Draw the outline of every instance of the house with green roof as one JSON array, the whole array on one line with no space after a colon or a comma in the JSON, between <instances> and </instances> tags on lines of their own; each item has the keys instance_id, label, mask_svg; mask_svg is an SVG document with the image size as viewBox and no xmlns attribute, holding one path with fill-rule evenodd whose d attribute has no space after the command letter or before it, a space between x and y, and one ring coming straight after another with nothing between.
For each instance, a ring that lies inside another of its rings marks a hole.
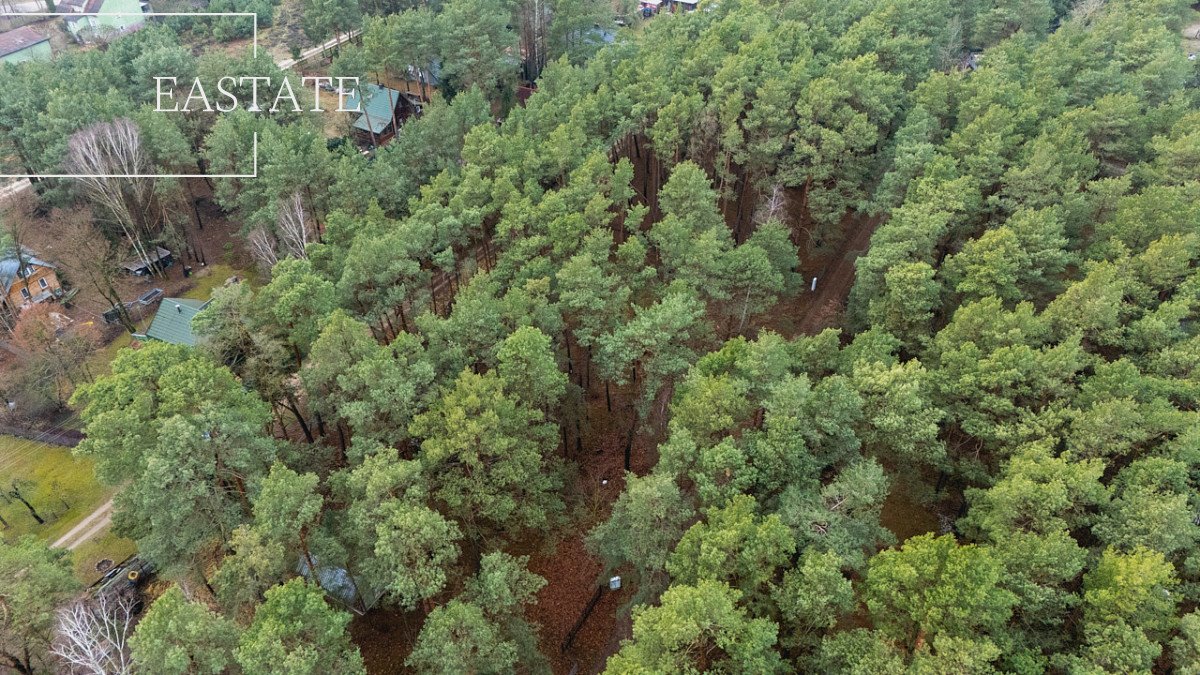
<instances>
[{"instance_id":1,"label":"house with green roof","mask_svg":"<svg viewBox=\"0 0 1200 675\"><path fill-rule=\"evenodd\" d=\"M145 13L149 8L148 4L140 0L61 0L55 4L55 12L64 16L64 22L69 32L76 41L83 42L108 41L122 35L142 28L146 23Z\"/></svg>"},{"instance_id":2,"label":"house with green roof","mask_svg":"<svg viewBox=\"0 0 1200 675\"><path fill-rule=\"evenodd\" d=\"M31 27L26 26L9 31L0 33L0 63L10 63L14 64L34 60L49 61L52 55L49 38L43 35Z\"/></svg>"},{"instance_id":3,"label":"house with green roof","mask_svg":"<svg viewBox=\"0 0 1200 675\"><path fill-rule=\"evenodd\" d=\"M161 303L149 327L144 334L135 334L134 337L142 340L151 339L179 345L195 346L197 341L192 328L192 321L210 302L183 298L164 298Z\"/></svg>"},{"instance_id":4,"label":"house with green roof","mask_svg":"<svg viewBox=\"0 0 1200 675\"><path fill-rule=\"evenodd\" d=\"M393 137L397 131L395 127L410 117L420 114L422 105L420 100L411 94L375 84L367 84L364 88L366 92L361 99L359 90L355 90L346 98L345 109L353 111L362 110L357 115L352 124L356 141L365 145L378 146Z\"/></svg>"}]
</instances>

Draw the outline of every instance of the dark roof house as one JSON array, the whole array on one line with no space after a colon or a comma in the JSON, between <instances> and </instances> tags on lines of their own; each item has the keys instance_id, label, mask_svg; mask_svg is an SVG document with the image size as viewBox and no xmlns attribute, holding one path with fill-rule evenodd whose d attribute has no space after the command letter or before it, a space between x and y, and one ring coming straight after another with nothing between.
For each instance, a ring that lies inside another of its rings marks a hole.
<instances>
[{"instance_id":1,"label":"dark roof house","mask_svg":"<svg viewBox=\"0 0 1200 675\"><path fill-rule=\"evenodd\" d=\"M158 264L161 268L169 267L173 262L172 253L168 250L160 246L155 246L153 251L149 251L147 255L148 261L138 258L122 263L122 267L131 274L141 276L151 273L150 268L152 264Z\"/></svg>"},{"instance_id":2,"label":"dark roof house","mask_svg":"<svg viewBox=\"0 0 1200 675\"><path fill-rule=\"evenodd\" d=\"M48 57L50 52L49 39L29 26L25 26L0 34L0 61L17 62L23 60L28 60L42 56ZM36 54L40 51L44 54Z\"/></svg>"}]
</instances>

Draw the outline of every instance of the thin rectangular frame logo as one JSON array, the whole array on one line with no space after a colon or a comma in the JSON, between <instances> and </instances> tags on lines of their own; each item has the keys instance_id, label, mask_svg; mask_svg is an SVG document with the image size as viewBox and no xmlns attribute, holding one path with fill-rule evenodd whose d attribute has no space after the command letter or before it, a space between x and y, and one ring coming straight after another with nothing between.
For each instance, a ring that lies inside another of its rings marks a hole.
<instances>
[{"instance_id":1,"label":"thin rectangular frame logo","mask_svg":"<svg viewBox=\"0 0 1200 675\"><path fill-rule=\"evenodd\" d=\"M31 17L38 16L63 18L89 16L106 16L110 17L127 16L196 16L253 17L253 55L256 59L258 53L258 30L257 13L251 12L145 12L135 13L123 12L117 13L95 12L64 13L54 12L0 12L0 17ZM257 132L253 134L253 174L101 174L97 175L87 174L0 174L0 178L33 179L58 178L258 178L258 143Z\"/></svg>"}]
</instances>

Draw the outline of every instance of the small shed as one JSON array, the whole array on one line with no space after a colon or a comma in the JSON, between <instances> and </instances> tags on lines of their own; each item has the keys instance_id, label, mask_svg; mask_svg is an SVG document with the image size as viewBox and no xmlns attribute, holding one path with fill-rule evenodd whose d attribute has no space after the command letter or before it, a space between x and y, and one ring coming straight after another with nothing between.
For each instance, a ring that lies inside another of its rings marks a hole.
<instances>
[{"instance_id":1,"label":"small shed","mask_svg":"<svg viewBox=\"0 0 1200 675\"><path fill-rule=\"evenodd\" d=\"M35 60L50 60L52 54L49 38L41 34L31 27L26 26L0 34L0 63L18 63Z\"/></svg>"},{"instance_id":2,"label":"small shed","mask_svg":"<svg viewBox=\"0 0 1200 675\"><path fill-rule=\"evenodd\" d=\"M174 344L192 346L196 346L196 337L192 329L192 321L210 302L183 298L164 298L145 334L134 336L140 339L150 339Z\"/></svg>"},{"instance_id":3,"label":"small shed","mask_svg":"<svg viewBox=\"0 0 1200 675\"><path fill-rule=\"evenodd\" d=\"M297 571L310 581L315 581L325 591L328 596L339 601L347 608L359 615L363 615L378 603L384 592L363 586L346 568L335 566L324 566L316 556L312 556L316 570L315 579L305 555L300 555L297 564Z\"/></svg>"},{"instance_id":4,"label":"small shed","mask_svg":"<svg viewBox=\"0 0 1200 675\"><path fill-rule=\"evenodd\" d=\"M361 144L378 145L388 141L396 132L393 123L400 124L410 117L421 114L422 104L419 98L408 93L369 83L365 88L367 93L361 101L358 89L346 98L346 108L350 110L359 109L363 111L352 124L356 141Z\"/></svg>"},{"instance_id":5,"label":"small shed","mask_svg":"<svg viewBox=\"0 0 1200 675\"><path fill-rule=\"evenodd\" d=\"M145 276L151 273L151 266L156 265L161 269L165 269L173 264L173 257L171 252L163 247L155 246L153 251L148 252L147 259L138 258L122 263L122 267L130 274L136 276Z\"/></svg>"}]
</instances>

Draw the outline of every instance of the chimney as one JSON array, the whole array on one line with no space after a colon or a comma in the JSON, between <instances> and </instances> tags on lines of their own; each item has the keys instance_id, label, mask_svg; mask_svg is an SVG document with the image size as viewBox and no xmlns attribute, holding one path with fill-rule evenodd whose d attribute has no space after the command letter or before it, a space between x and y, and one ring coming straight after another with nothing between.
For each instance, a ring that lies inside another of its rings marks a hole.
<instances>
[{"instance_id":1,"label":"chimney","mask_svg":"<svg viewBox=\"0 0 1200 675\"><path fill-rule=\"evenodd\" d=\"M182 308L180 304L176 303L175 305L175 309L176 309L178 313L182 313Z\"/></svg>"}]
</instances>

